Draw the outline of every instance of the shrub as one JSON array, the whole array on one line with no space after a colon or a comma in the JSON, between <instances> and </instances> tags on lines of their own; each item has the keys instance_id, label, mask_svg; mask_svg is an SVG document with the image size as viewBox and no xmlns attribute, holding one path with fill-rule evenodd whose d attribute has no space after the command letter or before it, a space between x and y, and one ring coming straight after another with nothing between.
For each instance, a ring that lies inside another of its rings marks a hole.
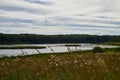
<instances>
[{"instance_id":1,"label":"shrub","mask_svg":"<svg viewBox=\"0 0 120 80\"><path fill-rule=\"evenodd\" d=\"M120 52L120 47L116 48L115 47L115 52Z\"/></svg>"},{"instance_id":2,"label":"shrub","mask_svg":"<svg viewBox=\"0 0 120 80\"><path fill-rule=\"evenodd\" d=\"M93 48L93 53L103 53L104 52L103 48L102 48L98 46Z\"/></svg>"}]
</instances>

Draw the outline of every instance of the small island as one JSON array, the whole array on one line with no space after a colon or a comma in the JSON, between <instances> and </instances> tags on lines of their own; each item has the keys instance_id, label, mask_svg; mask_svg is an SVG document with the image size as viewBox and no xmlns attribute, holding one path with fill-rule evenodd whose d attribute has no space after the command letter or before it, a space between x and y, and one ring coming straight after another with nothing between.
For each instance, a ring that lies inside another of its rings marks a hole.
<instances>
[{"instance_id":1,"label":"small island","mask_svg":"<svg viewBox=\"0 0 120 80\"><path fill-rule=\"evenodd\" d=\"M66 47L73 47L82 46L80 44L65 44Z\"/></svg>"},{"instance_id":2,"label":"small island","mask_svg":"<svg viewBox=\"0 0 120 80\"><path fill-rule=\"evenodd\" d=\"M43 49L47 47L41 46L9 46L11 47L3 46L5 47L0 47L0 49Z\"/></svg>"}]
</instances>

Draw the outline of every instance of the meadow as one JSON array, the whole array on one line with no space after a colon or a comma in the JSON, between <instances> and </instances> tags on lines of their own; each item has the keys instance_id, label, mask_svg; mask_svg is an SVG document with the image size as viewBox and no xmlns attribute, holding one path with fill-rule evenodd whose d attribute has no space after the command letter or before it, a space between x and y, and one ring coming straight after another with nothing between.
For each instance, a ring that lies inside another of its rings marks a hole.
<instances>
[{"instance_id":1,"label":"meadow","mask_svg":"<svg viewBox=\"0 0 120 80\"><path fill-rule=\"evenodd\" d=\"M94 53L90 50L86 51L80 51L64 53L60 53L54 54L56 53L50 54L40 54L24 56L10 57L6 57L0 58L0 80L119 80L120 78L120 48L116 49L104 49L104 52L102 53L96 52L98 53Z\"/></svg>"}]
</instances>

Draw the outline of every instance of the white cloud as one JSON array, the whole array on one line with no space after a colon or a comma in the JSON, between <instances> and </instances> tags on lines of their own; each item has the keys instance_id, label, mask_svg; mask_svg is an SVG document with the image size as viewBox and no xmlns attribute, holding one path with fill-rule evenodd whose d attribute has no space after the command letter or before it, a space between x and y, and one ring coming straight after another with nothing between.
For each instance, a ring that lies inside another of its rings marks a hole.
<instances>
[{"instance_id":1,"label":"white cloud","mask_svg":"<svg viewBox=\"0 0 120 80\"><path fill-rule=\"evenodd\" d=\"M25 32L31 33L36 32L34 33L45 34L57 34L61 33L66 34L73 33L88 34L86 33L93 34L100 34L98 33L105 34L111 34L111 30L113 33L114 34L120 34L119 32L120 30L120 4L120 0L0 0L0 32L20 33L27 33ZM83 30L84 28L84 32ZM89 31L90 29L90 33Z\"/></svg>"}]
</instances>

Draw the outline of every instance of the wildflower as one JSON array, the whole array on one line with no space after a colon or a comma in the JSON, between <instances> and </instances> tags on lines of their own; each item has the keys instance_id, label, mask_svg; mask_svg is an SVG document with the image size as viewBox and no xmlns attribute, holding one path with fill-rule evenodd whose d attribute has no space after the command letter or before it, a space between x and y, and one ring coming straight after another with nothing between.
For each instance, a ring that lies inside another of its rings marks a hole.
<instances>
[{"instance_id":1,"label":"wildflower","mask_svg":"<svg viewBox=\"0 0 120 80\"><path fill-rule=\"evenodd\" d=\"M85 62L85 66L86 65L89 63Z\"/></svg>"},{"instance_id":2,"label":"wildflower","mask_svg":"<svg viewBox=\"0 0 120 80\"><path fill-rule=\"evenodd\" d=\"M120 58L117 59L120 60Z\"/></svg>"},{"instance_id":3,"label":"wildflower","mask_svg":"<svg viewBox=\"0 0 120 80\"><path fill-rule=\"evenodd\" d=\"M16 57L15 62L19 62L21 60L17 58Z\"/></svg>"},{"instance_id":4,"label":"wildflower","mask_svg":"<svg viewBox=\"0 0 120 80\"><path fill-rule=\"evenodd\" d=\"M40 73L37 73L38 76Z\"/></svg>"},{"instance_id":5,"label":"wildflower","mask_svg":"<svg viewBox=\"0 0 120 80\"><path fill-rule=\"evenodd\" d=\"M2 80L4 80L4 77L2 77Z\"/></svg>"},{"instance_id":6,"label":"wildflower","mask_svg":"<svg viewBox=\"0 0 120 80\"><path fill-rule=\"evenodd\" d=\"M75 65L77 62L77 60L75 60L74 63Z\"/></svg>"},{"instance_id":7,"label":"wildflower","mask_svg":"<svg viewBox=\"0 0 120 80\"><path fill-rule=\"evenodd\" d=\"M52 60L54 58L56 57L53 55L51 55Z\"/></svg>"},{"instance_id":8,"label":"wildflower","mask_svg":"<svg viewBox=\"0 0 120 80\"><path fill-rule=\"evenodd\" d=\"M56 65L57 66L58 66L57 62Z\"/></svg>"},{"instance_id":9,"label":"wildflower","mask_svg":"<svg viewBox=\"0 0 120 80\"><path fill-rule=\"evenodd\" d=\"M104 67L107 67L104 60L102 58L98 58L97 61L98 64Z\"/></svg>"},{"instance_id":10,"label":"wildflower","mask_svg":"<svg viewBox=\"0 0 120 80\"><path fill-rule=\"evenodd\" d=\"M6 65L4 64L6 63L2 63L2 66Z\"/></svg>"},{"instance_id":11,"label":"wildflower","mask_svg":"<svg viewBox=\"0 0 120 80\"><path fill-rule=\"evenodd\" d=\"M80 64L81 67L84 65Z\"/></svg>"}]
</instances>

